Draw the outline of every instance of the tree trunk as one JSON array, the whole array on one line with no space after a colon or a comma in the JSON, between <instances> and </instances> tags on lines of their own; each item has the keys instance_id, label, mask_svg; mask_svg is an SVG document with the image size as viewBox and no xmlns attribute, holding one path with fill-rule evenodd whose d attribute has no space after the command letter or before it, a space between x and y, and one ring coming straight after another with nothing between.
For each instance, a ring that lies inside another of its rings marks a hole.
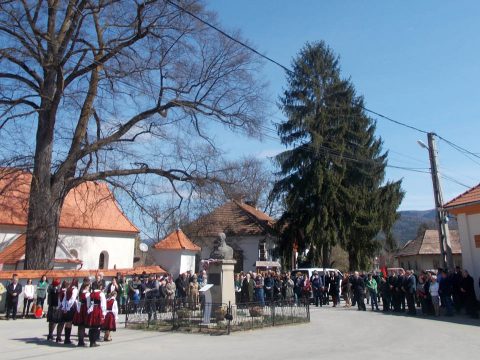
<instances>
[{"instance_id":1,"label":"tree trunk","mask_svg":"<svg viewBox=\"0 0 480 360\"><path fill-rule=\"evenodd\" d=\"M329 244L324 244L322 248L322 266L325 268L329 268L330 266L331 248Z\"/></svg>"},{"instance_id":2,"label":"tree trunk","mask_svg":"<svg viewBox=\"0 0 480 360\"><path fill-rule=\"evenodd\" d=\"M42 110L39 114L36 138L36 145L34 163L30 193L28 215L28 222L26 234L25 269L49 269L53 268L58 235L58 228L65 189L63 179L53 179L51 172L55 121L58 103L55 99L56 87L56 74L53 69L45 73L45 86L42 99Z\"/></svg>"},{"instance_id":3,"label":"tree trunk","mask_svg":"<svg viewBox=\"0 0 480 360\"><path fill-rule=\"evenodd\" d=\"M51 158L53 142L53 128L49 126L50 121L48 114L41 114L39 117L39 123L37 131L37 143L35 155L35 166L34 166L30 192L26 238L25 269L49 269L53 268L54 259L58 236L58 229L61 209L63 205L63 181L58 180L54 181L51 174Z\"/></svg>"},{"instance_id":4,"label":"tree trunk","mask_svg":"<svg viewBox=\"0 0 480 360\"><path fill-rule=\"evenodd\" d=\"M53 268L58 237L58 227L60 218L61 206L61 200L53 193L52 188L36 184L37 180L34 176L32 180L28 218L28 223L26 236L25 269L51 269Z\"/></svg>"},{"instance_id":5,"label":"tree trunk","mask_svg":"<svg viewBox=\"0 0 480 360\"><path fill-rule=\"evenodd\" d=\"M350 250L348 251L349 265L349 271L357 271L358 269L358 260L357 253L354 251Z\"/></svg>"}]
</instances>

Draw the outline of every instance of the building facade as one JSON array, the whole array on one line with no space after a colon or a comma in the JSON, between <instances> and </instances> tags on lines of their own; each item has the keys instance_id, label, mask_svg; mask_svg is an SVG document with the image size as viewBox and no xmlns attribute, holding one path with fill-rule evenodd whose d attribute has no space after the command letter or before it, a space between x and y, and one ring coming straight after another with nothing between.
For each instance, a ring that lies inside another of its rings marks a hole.
<instances>
[{"instance_id":1,"label":"building facade","mask_svg":"<svg viewBox=\"0 0 480 360\"><path fill-rule=\"evenodd\" d=\"M176 278L177 278L179 274L189 271L195 272L196 258L202 249L199 246L195 244L185 235L181 229L177 229L151 247L150 252L156 263Z\"/></svg>"},{"instance_id":2,"label":"building facade","mask_svg":"<svg viewBox=\"0 0 480 360\"><path fill-rule=\"evenodd\" d=\"M422 236L414 240L409 241L396 253L397 266L406 269L419 271L424 270L435 270L442 267L442 258L441 254L438 230L426 230ZM454 261L454 265L462 267L462 252L459 238L459 234L457 230L450 230L450 239L452 247L452 252Z\"/></svg>"},{"instance_id":3,"label":"building facade","mask_svg":"<svg viewBox=\"0 0 480 360\"><path fill-rule=\"evenodd\" d=\"M233 200L225 203L212 211L189 224L184 228L185 232L194 243L201 247L201 253L197 260L204 259L209 259L219 233L225 233L227 244L233 248L234 252L234 258L237 262L234 272L247 271L257 271L257 264L265 265L265 261L273 262L278 260L275 253L275 250L278 240L274 226L275 222L271 217L254 207L239 201Z\"/></svg>"},{"instance_id":4,"label":"building facade","mask_svg":"<svg viewBox=\"0 0 480 360\"><path fill-rule=\"evenodd\" d=\"M86 182L71 190L66 196L60 218L58 243L56 251L55 268L62 269L98 269L133 268L135 239L138 235L139 231L122 212L119 207L106 183L98 182ZM29 172L12 172L5 176L0 177L0 267L7 269L22 269L25 255L25 236L31 175Z\"/></svg>"},{"instance_id":5,"label":"building facade","mask_svg":"<svg viewBox=\"0 0 480 360\"><path fill-rule=\"evenodd\" d=\"M456 216L459 229L459 234L462 250L462 256L463 268L467 270L474 279L475 287L477 298L480 297L480 211L480 184L479 184L443 205L450 214Z\"/></svg>"}]
</instances>

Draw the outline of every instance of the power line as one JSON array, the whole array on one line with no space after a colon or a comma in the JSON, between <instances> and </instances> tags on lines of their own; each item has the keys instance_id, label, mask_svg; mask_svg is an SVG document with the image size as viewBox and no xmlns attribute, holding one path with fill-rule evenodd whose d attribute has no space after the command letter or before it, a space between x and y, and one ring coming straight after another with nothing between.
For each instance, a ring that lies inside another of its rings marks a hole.
<instances>
[{"instance_id":1,"label":"power line","mask_svg":"<svg viewBox=\"0 0 480 360\"><path fill-rule=\"evenodd\" d=\"M436 134L435 134L437 137L453 148L478 165L480 165L480 162L474 159L475 158L476 158L480 159L479 155L468 150L444 138Z\"/></svg>"},{"instance_id":2,"label":"power line","mask_svg":"<svg viewBox=\"0 0 480 360\"><path fill-rule=\"evenodd\" d=\"M191 12L185 8L177 4L170 0L165 1L180 10L186 13L200 22L205 25L215 30L220 33L224 36L233 41L253 52L259 56L273 63L289 73L293 73L290 69L273 59L261 53L252 47L245 43L235 38L227 33L216 26L204 20L198 16Z\"/></svg>"},{"instance_id":3,"label":"power line","mask_svg":"<svg viewBox=\"0 0 480 360\"><path fill-rule=\"evenodd\" d=\"M266 60L278 66L290 74L294 72L279 62L261 53L252 47L230 35L216 26L201 18L182 6L170 0L166 0L166 2L205 25L213 29L232 41L238 44ZM430 132L391 118L387 116L363 106L360 106L363 110L398 125L427 135ZM472 152L436 134L435 135L439 138L461 153L465 155L466 157L480 165L480 163L469 157L472 156L480 159L480 155ZM116 80L121 83L130 88L145 94L145 90L125 81L126 80L121 79ZM418 172L424 172L422 169L390 165L386 165L388 167ZM261 124L259 128L262 128L268 132L277 134L277 131ZM267 134L260 134L269 139L277 141L280 139ZM148 85L160 89L159 84L154 84L150 81L147 81ZM94 59L91 61L95 64L104 65ZM467 186L450 177L450 180L455 181L461 185ZM332 150L324 146L324 150L327 149ZM358 161L356 159L352 158L350 160ZM48 42L51 40L45 40Z\"/></svg>"},{"instance_id":4,"label":"power line","mask_svg":"<svg viewBox=\"0 0 480 360\"><path fill-rule=\"evenodd\" d=\"M468 189L472 188L472 186L467 185L457 180L456 179L446 175L442 174L439 175L446 180L450 181Z\"/></svg>"},{"instance_id":5,"label":"power line","mask_svg":"<svg viewBox=\"0 0 480 360\"><path fill-rule=\"evenodd\" d=\"M166 2L189 15L205 25L213 29L229 39L251 51L266 60L278 66L290 74L294 72L286 66L277 61L272 58L261 53L247 44L235 38L216 26L201 18L185 8L170 0L166 0ZM367 112L400 126L410 129L423 134L428 134L428 131L395 119L363 106L360 107ZM470 151L436 134L435 135L457 150L464 153L464 155L469 155L480 159L480 155ZM480 165L480 163L467 156L471 160Z\"/></svg>"}]
</instances>

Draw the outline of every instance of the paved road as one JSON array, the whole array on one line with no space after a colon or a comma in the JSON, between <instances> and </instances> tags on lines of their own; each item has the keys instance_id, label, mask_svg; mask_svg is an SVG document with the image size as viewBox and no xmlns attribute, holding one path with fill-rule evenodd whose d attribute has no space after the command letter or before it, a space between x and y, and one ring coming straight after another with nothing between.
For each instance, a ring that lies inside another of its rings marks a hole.
<instances>
[{"instance_id":1,"label":"paved road","mask_svg":"<svg viewBox=\"0 0 480 360\"><path fill-rule=\"evenodd\" d=\"M470 320L462 317L437 320L369 312L359 312L353 309L333 308L312 309L312 323L300 325L279 327L245 332L238 332L228 336L216 336L176 333L160 333L121 329L113 334L113 343L101 343L100 347L92 349L88 348L81 349L59 345L45 341L46 323L42 320L33 320L0 321L0 359L66 359L83 359L95 356L95 359L145 359L149 357L156 359L204 359L210 356L214 359L242 360L269 359L276 360L287 359L291 360L328 358L330 360L366 359L370 357L394 359L452 359L457 360L478 358L480 351L480 320Z\"/></svg>"}]
</instances>

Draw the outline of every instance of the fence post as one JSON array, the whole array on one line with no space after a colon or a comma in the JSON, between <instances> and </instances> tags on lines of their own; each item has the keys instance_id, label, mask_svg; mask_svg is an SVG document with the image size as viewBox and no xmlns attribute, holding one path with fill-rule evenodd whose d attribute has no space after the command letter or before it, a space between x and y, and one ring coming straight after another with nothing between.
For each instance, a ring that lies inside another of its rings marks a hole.
<instances>
[{"instance_id":1,"label":"fence post","mask_svg":"<svg viewBox=\"0 0 480 360\"><path fill-rule=\"evenodd\" d=\"M227 314L229 314L227 328L227 335L230 335L230 333L231 319L233 315L232 310L231 301L229 301L228 305Z\"/></svg>"}]
</instances>

